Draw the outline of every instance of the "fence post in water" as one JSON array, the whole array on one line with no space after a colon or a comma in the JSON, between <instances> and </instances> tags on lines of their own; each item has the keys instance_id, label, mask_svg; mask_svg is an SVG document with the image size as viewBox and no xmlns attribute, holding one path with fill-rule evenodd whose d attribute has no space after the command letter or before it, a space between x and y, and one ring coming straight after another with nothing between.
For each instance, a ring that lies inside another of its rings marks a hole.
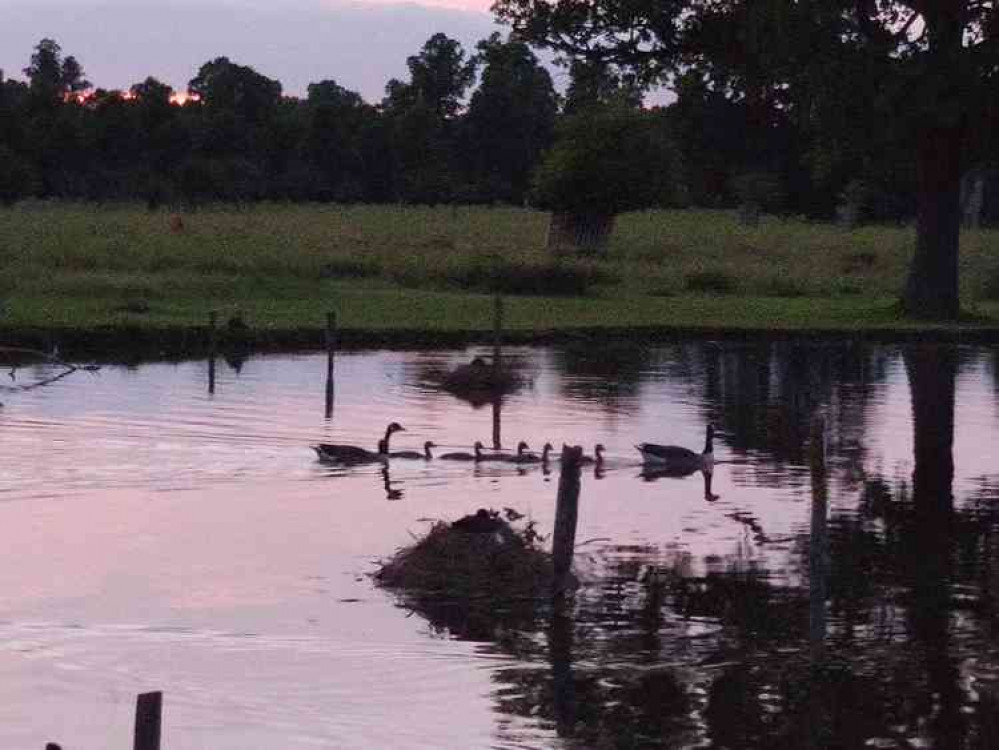
<instances>
[{"instance_id":1,"label":"fence post in water","mask_svg":"<svg viewBox=\"0 0 999 750\"><path fill-rule=\"evenodd\" d=\"M502 394L501 384L502 354L502 335L504 311L503 295L495 294L494 300L493 341L492 368L493 413L493 448L497 450L502 449L501 435L500 414Z\"/></svg>"},{"instance_id":2,"label":"fence post in water","mask_svg":"<svg viewBox=\"0 0 999 750\"><path fill-rule=\"evenodd\" d=\"M152 692L138 695L137 700L134 741L134 750L160 750L162 703L163 692Z\"/></svg>"},{"instance_id":3,"label":"fence post in water","mask_svg":"<svg viewBox=\"0 0 999 750\"><path fill-rule=\"evenodd\" d=\"M504 311L504 304L502 295L496 294L494 298L493 345L492 365L493 413L493 448L497 450L502 449L500 416L502 393L501 395L502 343L502 335Z\"/></svg>"},{"instance_id":4,"label":"fence post in water","mask_svg":"<svg viewBox=\"0 0 999 750\"><path fill-rule=\"evenodd\" d=\"M493 449L498 450L502 449L501 432L502 395L497 391L493 393L492 408L492 429Z\"/></svg>"},{"instance_id":5,"label":"fence post in water","mask_svg":"<svg viewBox=\"0 0 999 750\"><path fill-rule=\"evenodd\" d=\"M581 447L563 445L553 540L553 599L557 606L564 600L564 595L569 586L578 514L578 504L581 480L581 460L583 452Z\"/></svg>"},{"instance_id":6,"label":"fence post in water","mask_svg":"<svg viewBox=\"0 0 999 750\"><path fill-rule=\"evenodd\" d=\"M208 388L209 395L213 395L215 391L216 375L216 363L218 344L217 321L217 311L211 311L209 314L209 351L208 374L209 379Z\"/></svg>"},{"instance_id":7,"label":"fence post in water","mask_svg":"<svg viewBox=\"0 0 999 750\"><path fill-rule=\"evenodd\" d=\"M330 419L332 415L333 409L335 388L334 383L335 358L336 340L335 334L336 328L336 314L333 310L327 313L325 337L327 352L327 373L326 384L325 415L326 419Z\"/></svg>"}]
</instances>

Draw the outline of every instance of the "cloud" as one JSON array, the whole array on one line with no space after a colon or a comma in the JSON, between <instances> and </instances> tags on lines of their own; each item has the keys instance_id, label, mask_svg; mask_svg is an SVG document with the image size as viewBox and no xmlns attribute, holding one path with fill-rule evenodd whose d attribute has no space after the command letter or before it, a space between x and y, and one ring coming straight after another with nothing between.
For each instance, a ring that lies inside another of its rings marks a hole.
<instances>
[{"instance_id":1,"label":"cloud","mask_svg":"<svg viewBox=\"0 0 999 750\"><path fill-rule=\"evenodd\" d=\"M90 82L104 88L125 88L152 75L182 91L203 62L222 55L281 82L287 94L303 95L308 83L332 77L345 87L359 91L368 101L379 102L389 77L406 78L405 57L415 53L430 36L439 31L459 40L470 53L476 42L498 29L482 0L427 0L435 5L381 1L364 3L339 0L172 0L0 0L0 67L9 77L20 78L36 43L45 36L57 40L66 55L73 55L80 61Z\"/></svg>"}]
</instances>

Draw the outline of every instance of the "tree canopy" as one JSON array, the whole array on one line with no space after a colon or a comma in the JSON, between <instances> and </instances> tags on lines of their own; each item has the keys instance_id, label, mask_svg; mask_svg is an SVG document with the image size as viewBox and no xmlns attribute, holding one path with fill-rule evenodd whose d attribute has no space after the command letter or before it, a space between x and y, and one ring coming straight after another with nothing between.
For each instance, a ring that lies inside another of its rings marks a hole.
<instances>
[{"instance_id":1,"label":"tree canopy","mask_svg":"<svg viewBox=\"0 0 999 750\"><path fill-rule=\"evenodd\" d=\"M863 158L873 157L882 130L872 129L871 123L886 124L895 142L905 143L916 166L917 245L903 302L910 315L955 318L959 312L957 266L960 219L959 197L962 166L973 153L969 137L983 126L999 99L999 11L990 0L499 0L493 6L496 15L529 41L552 48L565 57L621 68L643 83L671 80L693 72L746 108L747 168L759 169L759 154L778 115L794 118L815 164L836 162L836 149L848 149ZM851 129L836 113L843 108L863 126Z\"/></svg>"}]
</instances>

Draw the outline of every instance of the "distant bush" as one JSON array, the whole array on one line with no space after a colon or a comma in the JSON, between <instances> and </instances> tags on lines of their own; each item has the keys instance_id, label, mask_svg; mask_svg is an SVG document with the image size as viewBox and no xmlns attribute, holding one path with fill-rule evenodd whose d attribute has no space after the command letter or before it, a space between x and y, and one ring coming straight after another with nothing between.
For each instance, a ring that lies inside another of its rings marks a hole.
<instances>
[{"instance_id":1,"label":"distant bush","mask_svg":"<svg viewBox=\"0 0 999 750\"><path fill-rule=\"evenodd\" d=\"M985 274L982 284L980 296L983 299L991 301L999 300L999 267L993 267L990 271Z\"/></svg>"},{"instance_id":2,"label":"distant bush","mask_svg":"<svg viewBox=\"0 0 999 750\"><path fill-rule=\"evenodd\" d=\"M622 212L665 204L672 192L672 165L674 158L660 115L618 104L592 108L565 118L559 127L557 140L536 170L532 200L536 206L558 212L612 216Z\"/></svg>"},{"instance_id":3,"label":"distant bush","mask_svg":"<svg viewBox=\"0 0 999 750\"><path fill-rule=\"evenodd\" d=\"M381 271L377 264L371 262L346 258L339 258L328 261L321 266L319 273L320 278L365 278L379 275Z\"/></svg>"},{"instance_id":4,"label":"distant bush","mask_svg":"<svg viewBox=\"0 0 999 750\"><path fill-rule=\"evenodd\" d=\"M502 261L490 263L476 263L451 270L447 275L447 281L463 288L514 295L537 296L585 296L595 284L610 283L617 281L615 276L594 266L557 260L552 260L539 263L519 264Z\"/></svg>"},{"instance_id":5,"label":"distant bush","mask_svg":"<svg viewBox=\"0 0 999 750\"><path fill-rule=\"evenodd\" d=\"M725 272L717 270L706 270L688 274L685 278L685 287L688 291L718 294L732 294L738 289L735 279Z\"/></svg>"},{"instance_id":6,"label":"distant bush","mask_svg":"<svg viewBox=\"0 0 999 750\"><path fill-rule=\"evenodd\" d=\"M765 212L772 213L779 213L784 210L787 198L779 176L764 172L751 172L738 175L732 179L732 189L742 205L755 207Z\"/></svg>"},{"instance_id":7,"label":"distant bush","mask_svg":"<svg viewBox=\"0 0 999 750\"><path fill-rule=\"evenodd\" d=\"M768 280L763 288L763 292L768 296L783 298L796 298L805 296L806 292L800 283L794 280L779 275Z\"/></svg>"}]
</instances>

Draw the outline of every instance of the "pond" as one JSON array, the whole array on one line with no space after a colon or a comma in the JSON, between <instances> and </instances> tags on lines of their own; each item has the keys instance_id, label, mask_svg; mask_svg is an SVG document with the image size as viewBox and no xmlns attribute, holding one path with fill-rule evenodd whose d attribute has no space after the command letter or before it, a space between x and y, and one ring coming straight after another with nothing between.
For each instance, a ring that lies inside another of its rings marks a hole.
<instances>
[{"instance_id":1,"label":"pond","mask_svg":"<svg viewBox=\"0 0 999 750\"><path fill-rule=\"evenodd\" d=\"M104 367L22 390L59 372L50 365L18 366L0 395L0 747L33 748L55 740L72 750L128 746L138 692L163 690L165 748L402 748L699 747L718 748L895 747L982 748L999 746L999 476L994 447L999 436L999 351L995 348L829 343L691 341L669 345L557 346L506 350L526 384L499 404L470 404L433 386L439 374L487 350L350 352L337 356L333 408L326 414L326 354L256 356L217 364L211 394L206 361ZM320 441L374 445L391 420L405 425L391 447L419 449L426 440L467 450L472 443L606 445L607 465L582 472L576 564L581 583L569 618L510 618L464 623L446 608L417 608L371 583L374 566L440 519L452 520L480 508L514 508L551 534L559 469L407 460L348 468L320 464L309 446ZM707 423L715 425L715 472L681 479L644 476L634 444L647 440L702 448ZM815 414L825 419L827 476L810 473L808 435Z\"/></svg>"}]
</instances>

